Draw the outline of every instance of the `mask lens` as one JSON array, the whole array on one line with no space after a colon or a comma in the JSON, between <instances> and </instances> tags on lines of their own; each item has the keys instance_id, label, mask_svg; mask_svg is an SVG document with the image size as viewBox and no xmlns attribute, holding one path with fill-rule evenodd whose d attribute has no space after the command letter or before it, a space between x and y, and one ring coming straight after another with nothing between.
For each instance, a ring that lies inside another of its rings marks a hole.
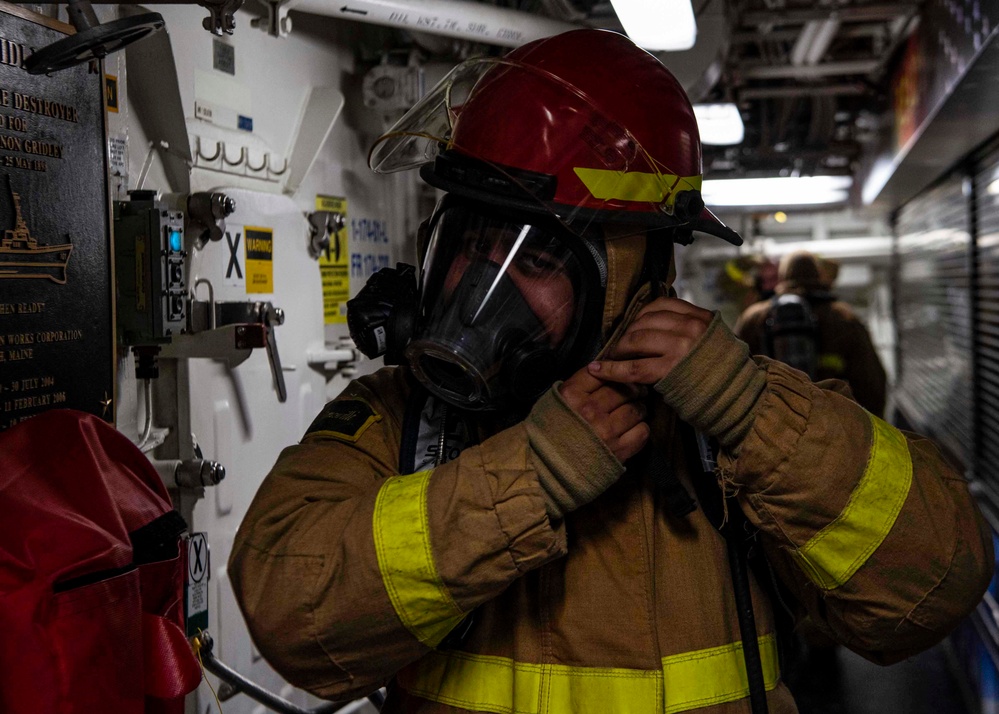
<instances>
[{"instance_id":1,"label":"mask lens","mask_svg":"<svg viewBox=\"0 0 999 714\"><path fill-rule=\"evenodd\" d=\"M600 272L582 262L591 255L583 248L583 259L570 243L580 238L560 232L557 227L521 222L460 202L443 209L433 229L424 268L421 308L422 329L406 351L415 373L431 389L447 400L468 408L491 408L510 400L527 402L552 383L576 347L587 305L594 294L601 293L599 282L588 277Z\"/></svg>"}]
</instances>

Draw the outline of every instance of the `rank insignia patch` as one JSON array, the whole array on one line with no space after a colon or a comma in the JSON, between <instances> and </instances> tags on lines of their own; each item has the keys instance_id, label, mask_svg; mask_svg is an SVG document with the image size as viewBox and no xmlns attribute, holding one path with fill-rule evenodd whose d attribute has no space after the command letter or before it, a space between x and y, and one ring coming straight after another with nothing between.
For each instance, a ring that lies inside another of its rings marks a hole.
<instances>
[{"instance_id":1,"label":"rank insignia patch","mask_svg":"<svg viewBox=\"0 0 999 714\"><path fill-rule=\"evenodd\" d=\"M357 398L346 398L332 401L326 405L323 410L308 428L306 436L312 435L330 437L353 443L373 424L381 420L382 416L374 412L373 408L364 400Z\"/></svg>"}]
</instances>

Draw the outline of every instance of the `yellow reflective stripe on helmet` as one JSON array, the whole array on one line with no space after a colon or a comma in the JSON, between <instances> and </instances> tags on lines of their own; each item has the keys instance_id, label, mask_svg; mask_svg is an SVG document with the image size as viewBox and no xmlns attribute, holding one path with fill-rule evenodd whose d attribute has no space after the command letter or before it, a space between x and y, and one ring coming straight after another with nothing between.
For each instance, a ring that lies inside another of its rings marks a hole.
<instances>
[{"instance_id":1,"label":"yellow reflective stripe on helmet","mask_svg":"<svg viewBox=\"0 0 999 714\"><path fill-rule=\"evenodd\" d=\"M732 644L663 658L661 670L583 667L522 663L508 658L451 651L430 653L398 674L398 683L411 694L432 701L471 710L511 714L649 714L655 712L673 713L693 710L712 704L739 700L748 696L749 688L740 641ZM777 655L774 634L759 639L766 690L772 690L778 682Z\"/></svg>"},{"instance_id":2,"label":"yellow reflective stripe on helmet","mask_svg":"<svg viewBox=\"0 0 999 714\"><path fill-rule=\"evenodd\" d=\"M374 539L380 572L394 609L405 626L422 643L434 648L465 616L454 602L439 576L432 557L427 510L427 490L432 471L427 470L409 475L391 477L384 482L376 498L373 520Z\"/></svg>"},{"instance_id":3,"label":"yellow reflective stripe on helmet","mask_svg":"<svg viewBox=\"0 0 999 714\"><path fill-rule=\"evenodd\" d=\"M627 172L612 170L577 167L573 170L594 198L601 200L619 200L661 203L666 199L668 205L672 205L678 192L688 190L701 190L702 176L680 177L676 175L639 172Z\"/></svg>"},{"instance_id":4,"label":"yellow reflective stripe on helmet","mask_svg":"<svg viewBox=\"0 0 999 714\"><path fill-rule=\"evenodd\" d=\"M841 513L794 554L799 565L818 587L828 590L844 585L879 546L892 528L909 492L912 479L912 464L907 442L901 432L875 416L868 414L872 424L872 445L866 470Z\"/></svg>"},{"instance_id":5,"label":"yellow reflective stripe on helmet","mask_svg":"<svg viewBox=\"0 0 999 714\"><path fill-rule=\"evenodd\" d=\"M664 680L665 702L664 710L667 714L688 711L711 705L738 700L749 696L749 682L744 660L742 640L728 645L666 657L662 661ZM758 638L765 688L768 692L776 687L779 677L776 642L773 633Z\"/></svg>"}]
</instances>

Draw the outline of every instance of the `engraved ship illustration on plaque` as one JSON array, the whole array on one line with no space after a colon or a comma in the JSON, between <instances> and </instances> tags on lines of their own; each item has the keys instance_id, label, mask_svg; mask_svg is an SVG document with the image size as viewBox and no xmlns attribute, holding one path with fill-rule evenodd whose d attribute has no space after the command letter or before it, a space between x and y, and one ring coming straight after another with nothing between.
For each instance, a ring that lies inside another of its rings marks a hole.
<instances>
[{"instance_id":1,"label":"engraved ship illustration on plaque","mask_svg":"<svg viewBox=\"0 0 999 714\"><path fill-rule=\"evenodd\" d=\"M15 227L4 231L3 237L0 241L0 279L47 279L59 284L65 284L67 280L67 265L74 246L69 243L54 245L42 245L33 237L21 213L19 193L11 191L16 215Z\"/></svg>"}]
</instances>

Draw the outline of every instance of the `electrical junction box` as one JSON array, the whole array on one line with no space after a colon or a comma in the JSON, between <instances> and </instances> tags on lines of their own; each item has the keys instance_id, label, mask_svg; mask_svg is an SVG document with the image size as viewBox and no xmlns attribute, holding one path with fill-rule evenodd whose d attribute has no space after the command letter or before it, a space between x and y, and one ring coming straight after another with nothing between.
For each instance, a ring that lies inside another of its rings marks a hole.
<instances>
[{"instance_id":1,"label":"electrical junction box","mask_svg":"<svg viewBox=\"0 0 999 714\"><path fill-rule=\"evenodd\" d=\"M168 342L171 336L185 331L187 320L187 279L185 263L187 253L184 249L184 217L182 212L169 210L163 202L157 199L155 191L131 191L129 201L114 201L115 270L116 278L118 331L121 341L130 346Z\"/></svg>"}]
</instances>

